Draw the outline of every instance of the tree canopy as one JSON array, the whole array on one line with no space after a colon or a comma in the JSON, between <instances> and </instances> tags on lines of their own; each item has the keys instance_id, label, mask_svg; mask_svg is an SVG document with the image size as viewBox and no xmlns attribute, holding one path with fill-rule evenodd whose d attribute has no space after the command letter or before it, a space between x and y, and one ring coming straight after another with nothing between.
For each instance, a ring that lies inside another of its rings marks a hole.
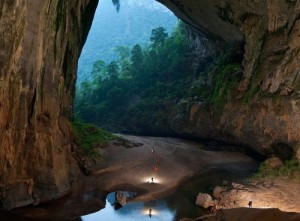
<instances>
[{"instance_id":1,"label":"tree canopy","mask_svg":"<svg viewBox=\"0 0 300 221\"><path fill-rule=\"evenodd\" d=\"M126 118L133 115L141 119L141 123L149 117L154 121L163 114L163 103L170 102L182 97L186 92L181 82L193 73L191 62L191 52L183 24L180 22L175 31L169 37L164 27L159 27L152 30L148 46L135 45L131 48L120 46L116 49L119 55L118 59L107 64L101 60L94 62L92 73L92 79L82 82L78 89L75 103L76 117L88 122L93 122L107 129L113 130L122 127L126 122Z\"/></svg>"}]
</instances>

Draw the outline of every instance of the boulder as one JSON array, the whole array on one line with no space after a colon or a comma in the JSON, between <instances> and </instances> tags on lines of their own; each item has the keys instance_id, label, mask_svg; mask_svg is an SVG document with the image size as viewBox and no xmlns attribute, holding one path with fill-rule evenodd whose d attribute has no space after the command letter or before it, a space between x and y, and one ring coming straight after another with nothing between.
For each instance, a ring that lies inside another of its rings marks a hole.
<instances>
[{"instance_id":1,"label":"boulder","mask_svg":"<svg viewBox=\"0 0 300 221\"><path fill-rule=\"evenodd\" d=\"M210 207L215 205L215 204L212 198L209 194L203 193L199 193L196 200L196 205L197 205L206 209Z\"/></svg>"},{"instance_id":2,"label":"boulder","mask_svg":"<svg viewBox=\"0 0 300 221\"><path fill-rule=\"evenodd\" d=\"M127 198L124 192L118 191L116 191L115 196L115 198L116 202L122 206L125 206L127 199Z\"/></svg>"},{"instance_id":3,"label":"boulder","mask_svg":"<svg viewBox=\"0 0 300 221\"><path fill-rule=\"evenodd\" d=\"M217 199L220 199L222 196L222 192L226 191L227 188L224 187L216 186L213 191L213 197Z\"/></svg>"},{"instance_id":4,"label":"boulder","mask_svg":"<svg viewBox=\"0 0 300 221\"><path fill-rule=\"evenodd\" d=\"M282 166L283 164L282 160L280 158L276 157L271 157L273 158L267 158L269 159L265 160L264 165L265 165L267 169L276 169Z\"/></svg>"},{"instance_id":5,"label":"boulder","mask_svg":"<svg viewBox=\"0 0 300 221\"><path fill-rule=\"evenodd\" d=\"M230 185L235 189L240 189L244 188L244 185L238 183L234 183L234 182Z\"/></svg>"}]
</instances>

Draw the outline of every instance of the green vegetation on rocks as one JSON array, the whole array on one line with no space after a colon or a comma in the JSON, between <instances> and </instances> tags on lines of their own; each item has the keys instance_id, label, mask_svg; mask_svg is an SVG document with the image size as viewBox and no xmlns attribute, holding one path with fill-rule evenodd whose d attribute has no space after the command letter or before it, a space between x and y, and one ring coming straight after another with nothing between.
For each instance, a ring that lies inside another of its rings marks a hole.
<instances>
[{"instance_id":1,"label":"green vegetation on rocks","mask_svg":"<svg viewBox=\"0 0 300 221\"><path fill-rule=\"evenodd\" d=\"M296 180L300 181L300 165L298 161L294 159L292 160L286 161L285 163L277 168L270 168L265 165L265 163L262 163L260 167L258 172L253 176L253 179L275 178L286 178L292 180Z\"/></svg>"},{"instance_id":2,"label":"green vegetation on rocks","mask_svg":"<svg viewBox=\"0 0 300 221\"><path fill-rule=\"evenodd\" d=\"M211 85L207 82L203 82L191 88L190 93L195 96L197 92L197 96L206 101L211 103L216 113L222 110L223 106L227 102L233 101L235 93L235 87L240 80L241 80L243 68L241 62L241 57L236 55L236 48L229 50L226 54L222 55L212 64L201 74L202 77L211 79Z\"/></svg>"},{"instance_id":3,"label":"green vegetation on rocks","mask_svg":"<svg viewBox=\"0 0 300 221\"><path fill-rule=\"evenodd\" d=\"M71 125L75 137L75 141L77 145L81 148L88 157L96 158L99 157L97 150L97 148L98 148L104 145L107 145L109 141L114 139L117 137L116 136L102 129L91 124L83 123L78 121L74 121Z\"/></svg>"},{"instance_id":4,"label":"green vegetation on rocks","mask_svg":"<svg viewBox=\"0 0 300 221\"><path fill-rule=\"evenodd\" d=\"M211 95L210 100L216 110L221 110L224 105L227 102L232 100L234 96L233 97L234 92L234 88L240 80L241 76L242 70L241 64L235 63L237 64L233 63L227 64L223 63L218 66L218 70L214 80L215 85L213 89L213 91Z\"/></svg>"}]
</instances>

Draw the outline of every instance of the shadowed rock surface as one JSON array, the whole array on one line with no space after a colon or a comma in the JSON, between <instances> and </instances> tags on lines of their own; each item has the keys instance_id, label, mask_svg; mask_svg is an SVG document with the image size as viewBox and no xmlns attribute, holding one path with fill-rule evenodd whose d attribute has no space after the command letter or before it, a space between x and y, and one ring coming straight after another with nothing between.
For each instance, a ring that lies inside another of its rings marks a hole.
<instances>
[{"instance_id":1,"label":"shadowed rock surface","mask_svg":"<svg viewBox=\"0 0 300 221\"><path fill-rule=\"evenodd\" d=\"M64 193L76 182L80 173L77 164L72 155L73 144L69 121L73 114L73 104L78 57L88 32L98 1L77 0L67 1L56 0L52 1L19 0L15 1L3 0L0 3L0 125L0 192L2 205L8 209L55 198Z\"/></svg>"},{"instance_id":2,"label":"shadowed rock surface","mask_svg":"<svg viewBox=\"0 0 300 221\"><path fill-rule=\"evenodd\" d=\"M299 73L300 45L299 37L300 25L299 15L300 11L300 1L285 1L281 0L271 1L258 1L212 0L196 1L190 0L182 1L160 0L160 2L170 8L175 14L199 31L191 40L198 46L198 54L210 57L213 50L207 51L208 45L213 45L215 49L220 46L244 43L243 73L241 81L235 85L234 98L225 104L221 112L217 114L213 112L211 106L205 102L183 102L178 108L177 113L169 119L171 127L176 133L189 135L195 137L213 138L248 145L260 152L266 154L272 153L274 145L283 143L295 148L299 140L300 105L300 77Z\"/></svg>"}]
</instances>

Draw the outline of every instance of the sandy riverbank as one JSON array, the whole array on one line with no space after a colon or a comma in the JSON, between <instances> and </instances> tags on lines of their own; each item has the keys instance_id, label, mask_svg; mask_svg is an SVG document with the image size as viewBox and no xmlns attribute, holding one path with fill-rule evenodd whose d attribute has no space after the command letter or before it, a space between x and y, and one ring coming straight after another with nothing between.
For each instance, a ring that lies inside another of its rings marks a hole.
<instances>
[{"instance_id":1,"label":"sandy riverbank","mask_svg":"<svg viewBox=\"0 0 300 221\"><path fill-rule=\"evenodd\" d=\"M92 175L81 179L72 191L67 196L38 208L30 209L28 208L16 210L17 213L33 218L44 219L50 218L58 220L68 220L86 214L94 212L104 207L105 198L107 193L118 190L124 190L137 192L139 194L131 201L146 201L165 196L176 189L181 183L200 171L206 171L212 168L219 168L232 171L246 171L257 169L257 163L251 158L241 153L234 152L214 151L205 151L202 144L179 139L169 138L161 138L128 136L123 137L141 145L131 148L127 148L121 145L116 145L112 144L104 149L101 149L101 154L104 158L103 162L92 169ZM153 176L154 182L150 181Z\"/></svg>"}]
</instances>

